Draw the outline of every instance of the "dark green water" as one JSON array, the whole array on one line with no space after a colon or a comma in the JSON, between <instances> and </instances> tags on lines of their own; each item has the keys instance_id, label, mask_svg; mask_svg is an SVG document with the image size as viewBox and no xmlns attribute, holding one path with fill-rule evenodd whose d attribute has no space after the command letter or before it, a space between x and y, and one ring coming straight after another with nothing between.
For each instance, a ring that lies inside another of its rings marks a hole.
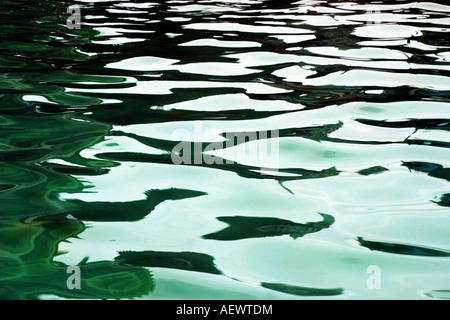
<instances>
[{"instance_id":1,"label":"dark green water","mask_svg":"<svg viewBox=\"0 0 450 320\"><path fill-rule=\"evenodd\" d=\"M450 299L450 151L450 8L446 1L384 1L381 5L364 1L183 1L0 1L0 299L46 299L69 298L94 299ZM193 148L188 163L174 164L174 150L181 140ZM70 5L78 5L81 11L81 29L70 29L66 22ZM80 267L81 289L67 288L68 266ZM225 143L244 133L258 134L259 139L230 146ZM219 142L212 153L205 149L211 142ZM268 154L260 153L269 143L272 148ZM204 163L210 153L217 162ZM261 139L261 132L273 133Z\"/></svg>"}]
</instances>

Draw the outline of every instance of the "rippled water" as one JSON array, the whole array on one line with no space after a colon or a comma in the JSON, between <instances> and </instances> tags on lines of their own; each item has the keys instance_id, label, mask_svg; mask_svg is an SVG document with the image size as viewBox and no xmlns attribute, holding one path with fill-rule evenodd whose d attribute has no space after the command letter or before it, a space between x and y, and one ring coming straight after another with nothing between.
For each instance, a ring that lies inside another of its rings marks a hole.
<instances>
[{"instance_id":1,"label":"rippled water","mask_svg":"<svg viewBox=\"0 0 450 320\"><path fill-rule=\"evenodd\" d=\"M104 298L175 299L380 299L405 299L450 298L450 188L449 149L450 137L450 7L446 1L385 1L371 4L367 1L265 1L257 0L199 1L46 1L2 0L0 7L0 297L4 299ZM206 164L204 160L178 165L173 162L173 150L181 140L194 147L192 156L208 155L204 147L219 141L215 159L234 161ZM239 134L273 132L265 138L230 146L224 143ZM256 150L271 141L273 149L265 158L254 152L223 153L228 149L253 145ZM80 265L81 289L67 289L68 266ZM81 29L69 29L67 7L76 4L81 9Z\"/></svg>"}]
</instances>

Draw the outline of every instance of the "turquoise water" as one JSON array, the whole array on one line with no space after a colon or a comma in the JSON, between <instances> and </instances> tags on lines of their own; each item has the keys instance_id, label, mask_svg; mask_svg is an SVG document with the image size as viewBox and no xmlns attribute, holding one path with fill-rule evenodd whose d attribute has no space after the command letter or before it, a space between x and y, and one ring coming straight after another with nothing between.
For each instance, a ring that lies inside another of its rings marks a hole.
<instances>
[{"instance_id":1,"label":"turquoise water","mask_svg":"<svg viewBox=\"0 0 450 320\"><path fill-rule=\"evenodd\" d=\"M450 298L450 174L449 163L450 119L450 6L444 1L386 1L377 4L366 1L142 1L1 1L0 12L0 299L446 299ZM81 289L68 289L69 266L80 267ZM80 30L67 21L74 4L80 9Z\"/></svg>"}]
</instances>

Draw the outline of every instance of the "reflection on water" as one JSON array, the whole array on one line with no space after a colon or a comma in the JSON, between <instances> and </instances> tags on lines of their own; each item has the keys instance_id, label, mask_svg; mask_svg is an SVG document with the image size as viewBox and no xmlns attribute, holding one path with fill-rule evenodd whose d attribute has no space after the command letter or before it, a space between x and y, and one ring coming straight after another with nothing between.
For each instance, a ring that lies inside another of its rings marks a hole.
<instances>
[{"instance_id":1,"label":"reflection on water","mask_svg":"<svg viewBox=\"0 0 450 320\"><path fill-rule=\"evenodd\" d=\"M449 201L450 47L448 40L450 6L444 1L384 1L376 4L369 1L262 1L46 1L5 1L0 5L0 201L0 299L97 298L101 299L134 298L151 299L174 298L288 299L300 297L449 299ZM259 148L266 142L276 142L277 162L262 170L257 153L228 157L228 149L254 145ZM177 166L173 161L173 149L182 142L192 146L191 161ZM366 284L368 266L380 266L382 289L370 290ZM81 289L67 289L67 266L81 267ZM81 29L68 29L67 6L78 5L81 11ZM207 155L215 160L210 164L194 161ZM260 137L257 141L238 140L245 135ZM261 135L274 130L277 135Z\"/></svg>"},{"instance_id":2,"label":"reflection on water","mask_svg":"<svg viewBox=\"0 0 450 320\"><path fill-rule=\"evenodd\" d=\"M57 217L47 217L29 222L13 224L1 224L2 236L0 241L2 253L0 260L2 268L1 276L2 288L0 295L0 299L35 299L45 293L59 295L69 298L99 299L108 299L131 298L147 293L153 290L154 283L151 274L146 269L130 266L122 266L110 261L103 261L87 262L86 258L79 263L80 271L83 275L80 290L68 290L66 283L68 276L66 272L68 266L63 263L53 260L58 253L58 246L60 242L72 237L76 237L85 230L85 226L80 220L73 220Z\"/></svg>"}]
</instances>

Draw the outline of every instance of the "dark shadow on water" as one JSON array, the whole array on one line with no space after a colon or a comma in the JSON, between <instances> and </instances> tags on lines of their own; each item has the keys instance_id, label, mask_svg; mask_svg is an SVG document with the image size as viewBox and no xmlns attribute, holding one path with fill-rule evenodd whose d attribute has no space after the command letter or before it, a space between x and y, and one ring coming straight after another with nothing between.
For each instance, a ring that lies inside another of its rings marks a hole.
<instances>
[{"instance_id":1,"label":"dark shadow on water","mask_svg":"<svg viewBox=\"0 0 450 320\"><path fill-rule=\"evenodd\" d=\"M223 273L214 265L214 257L206 254L193 252L169 252L147 251L138 252L132 251L128 251L124 252L120 252L119 256L115 258L115 262L120 265L129 266L136 266L160 268L176 269L189 271L200 272L218 275Z\"/></svg>"},{"instance_id":2,"label":"dark shadow on water","mask_svg":"<svg viewBox=\"0 0 450 320\"><path fill-rule=\"evenodd\" d=\"M140 200L124 202L89 202L75 199L73 200L65 200L68 204L69 208L67 212L76 218L85 221L136 221L140 220L154 210L157 205L167 200L175 200L184 199L206 195L206 193L202 192L183 189L178 189L172 188L171 189L157 190L159 189L145 191L146 199L144 200Z\"/></svg>"},{"instance_id":3,"label":"dark shadow on water","mask_svg":"<svg viewBox=\"0 0 450 320\"><path fill-rule=\"evenodd\" d=\"M311 296L309 297L319 296L323 297L332 296L338 296L343 294L344 289L340 288L336 288L326 289L319 288L303 287L278 283L262 283L261 286L268 289L284 293L293 295L306 297Z\"/></svg>"},{"instance_id":4,"label":"dark shadow on water","mask_svg":"<svg viewBox=\"0 0 450 320\"><path fill-rule=\"evenodd\" d=\"M426 296L433 299L441 299L450 300L450 290L446 289L443 290L434 290L426 292L423 294Z\"/></svg>"},{"instance_id":5,"label":"dark shadow on water","mask_svg":"<svg viewBox=\"0 0 450 320\"><path fill-rule=\"evenodd\" d=\"M441 196L439 201L431 201L441 206L450 207L450 193L446 193Z\"/></svg>"},{"instance_id":6,"label":"dark shadow on water","mask_svg":"<svg viewBox=\"0 0 450 320\"><path fill-rule=\"evenodd\" d=\"M437 249L411 245L383 242L365 240L364 238L358 236L357 240L361 246L365 247L373 251L377 251L395 254L406 255L418 256L431 257L450 257L450 251L446 250Z\"/></svg>"},{"instance_id":7,"label":"dark shadow on water","mask_svg":"<svg viewBox=\"0 0 450 320\"><path fill-rule=\"evenodd\" d=\"M379 174L383 172L388 171L388 169L382 166L373 166L375 167L366 168L368 169L363 169L357 172L361 175L367 176L370 175Z\"/></svg>"},{"instance_id":8,"label":"dark shadow on water","mask_svg":"<svg viewBox=\"0 0 450 320\"><path fill-rule=\"evenodd\" d=\"M230 241L254 238L258 238L288 235L294 239L305 236L307 234L318 232L331 226L335 222L334 218L330 215L319 213L322 216L323 220L317 222L297 223L290 221L276 218L254 217L245 217L241 216L227 217L218 217L217 219L222 222L229 224L227 228L217 232L205 235L201 238L212 240Z\"/></svg>"},{"instance_id":9,"label":"dark shadow on water","mask_svg":"<svg viewBox=\"0 0 450 320\"><path fill-rule=\"evenodd\" d=\"M434 163L422 162L403 162L403 164L402 165L406 167L410 170L412 170L426 173L431 177L442 179L446 180L450 182L450 168L444 168L442 165Z\"/></svg>"},{"instance_id":10,"label":"dark shadow on water","mask_svg":"<svg viewBox=\"0 0 450 320\"><path fill-rule=\"evenodd\" d=\"M425 162L403 162L403 166L407 167L408 169L420 172L427 173L427 175L431 177L445 180L450 182L450 168L445 168L440 164ZM429 200L432 202L445 207L450 207L450 193L445 193L440 196L440 201L433 200Z\"/></svg>"}]
</instances>

